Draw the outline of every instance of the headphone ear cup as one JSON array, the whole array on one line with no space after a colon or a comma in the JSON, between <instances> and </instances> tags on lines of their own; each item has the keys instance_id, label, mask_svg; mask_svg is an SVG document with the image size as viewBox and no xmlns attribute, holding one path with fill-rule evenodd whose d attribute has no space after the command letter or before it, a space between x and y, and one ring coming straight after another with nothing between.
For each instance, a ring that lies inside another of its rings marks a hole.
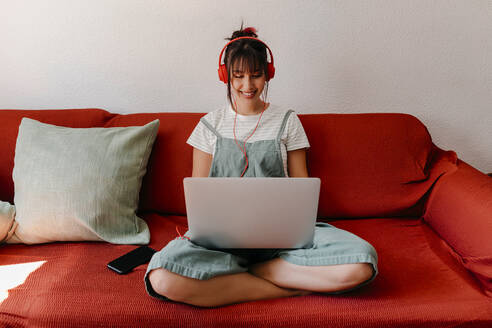
<instances>
[{"instance_id":1,"label":"headphone ear cup","mask_svg":"<svg viewBox=\"0 0 492 328\"><path fill-rule=\"evenodd\" d=\"M272 79L275 75L275 68L272 63L268 63L267 67L268 75L268 80Z\"/></svg>"},{"instance_id":2,"label":"headphone ear cup","mask_svg":"<svg viewBox=\"0 0 492 328\"><path fill-rule=\"evenodd\" d=\"M228 80L228 75L227 70L225 64L223 64L219 66L218 71L219 79L223 82L227 84Z\"/></svg>"}]
</instances>

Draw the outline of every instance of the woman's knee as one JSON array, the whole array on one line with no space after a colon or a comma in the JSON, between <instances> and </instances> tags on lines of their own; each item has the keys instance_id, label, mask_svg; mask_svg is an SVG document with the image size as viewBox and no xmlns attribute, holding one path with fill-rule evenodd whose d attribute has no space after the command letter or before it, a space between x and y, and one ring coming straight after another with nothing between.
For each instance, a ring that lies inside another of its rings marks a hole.
<instances>
[{"instance_id":1,"label":"woman's knee","mask_svg":"<svg viewBox=\"0 0 492 328\"><path fill-rule=\"evenodd\" d=\"M368 263L355 263L353 264L346 264L341 272L339 276L340 283L355 286L368 280L372 277L374 271L372 264Z\"/></svg>"},{"instance_id":2,"label":"woman's knee","mask_svg":"<svg viewBox=\"0 0 492 328\"><path fill-rule=\"evenodd\" d=\"M190 282L194 279L185 277L169 271L165 269L153 269L149 274L148 278L151 285L155 292L173 301L182 302L186 302L192 297L193 293L193 289L194 284Z\"/></svg>"}]
</instances>

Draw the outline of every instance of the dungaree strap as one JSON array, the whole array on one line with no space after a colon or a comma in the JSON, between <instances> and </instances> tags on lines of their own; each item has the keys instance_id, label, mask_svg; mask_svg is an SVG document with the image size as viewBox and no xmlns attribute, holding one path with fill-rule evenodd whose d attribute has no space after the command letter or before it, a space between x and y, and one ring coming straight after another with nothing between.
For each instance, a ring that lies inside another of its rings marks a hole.
<instances>
[{"instance_id":1,"label":"dungaree strap","mask_svg":"<svg viewBox=\"0 0 492 328\"><path fill-rule=\"evenodd\" d=\"M200 120L205 126L219 138L221 138L221 136L215 128L203 117Z\"/></svg>"},{"instance_id":2,"label":"dungaree strap","mask_svg":"<svg viewBox=\"0 0 492 328\"><path fill-rule=\"evenodd\" d=\"M288 119L290 115L290 114L294 112L293 110L288 110L285 115L283 119L282 124L280 128L279 132L276 139L278 141L280 141L282 135L285 129L285 127L287 123Z\"/></svg>"}]
</instances>

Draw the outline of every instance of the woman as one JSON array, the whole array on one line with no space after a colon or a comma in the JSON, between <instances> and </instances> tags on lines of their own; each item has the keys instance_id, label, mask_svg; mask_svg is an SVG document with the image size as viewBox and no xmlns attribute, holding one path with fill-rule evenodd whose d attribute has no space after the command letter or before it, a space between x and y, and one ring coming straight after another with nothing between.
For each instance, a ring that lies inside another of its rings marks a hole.
<instances>
[{"instance_id":1,"label":"woman","mask_svg":"<svg viewBox=\"0 0 492 328\"><path fill-rule=\"evenodd\" d=\"M205 307L209 307L270 298L304 295L314 292L327 293L339 293L354 289L371 282L377 274L377 254L373 247L361 238L326 223L317 223L312 247L292 250L273 249L269 250L210 250L195 244L186 238L176 238L153 257L148 267L145 280L148 293L155 297ZM234 32L219 56L219 78L227 84L228 106L209 113L202 118L187 141L193 148L193 177L238 177L308 177L306 162L306 150L309 144L300 120L292 111L266 102L269 81L274 75L273 56L267 45L258 39L255 28L242 29ZM224 64L220 63L224 52ZM269 63L267 52L271 55Z\"/></svg>"}]
</instances>

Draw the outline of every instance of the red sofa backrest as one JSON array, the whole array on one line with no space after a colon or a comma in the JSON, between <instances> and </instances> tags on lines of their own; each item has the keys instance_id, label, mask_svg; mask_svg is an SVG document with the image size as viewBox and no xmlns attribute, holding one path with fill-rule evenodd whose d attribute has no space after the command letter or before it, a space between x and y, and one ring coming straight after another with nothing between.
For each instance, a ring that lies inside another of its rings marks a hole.
<instances>
[{"instance_id":1,"label":"red sofa backrest","mask_svg":"<svg viewBox=\"0 0 492 328\"><path fill-rule=\"evenodd\" d=\"M322 180L319 208L319 216L336 218L410 215L415 216L419 215L420 208L414 208L430 186L427 178L429 174L428 165L431 158L432 140L426 128L417 118L406 114L376 113L372 114L321 114L299 115L311 145L308 155L309 174Z\"/></svg>"},{"instance_id":2,"label":"red sofa backrest","mask_svg":"<svg viewBox=\"0 0 492 328\"><path fill-rule=\"evenodd\" d=\"M308 155L308 168L311 176L321 178L322 182L318 216L335 218L401 216L417 216L421 214L425 194L441 173L436 152L427 129L420 121L410 114L311 114L299 115L311 145ZM47 123L73 127L103 126L108 127L136 125L143 125L155 119L160 119L160 128L143 182L140 200L140 211L156 211L162 213L185 214L185 208L182 179L192 174L192 147L186 144L187 139L198 122L203 113L147 113L118 115L95 109L88 110L30 111L0 111L0 134L2 138L0 145L0 200L13 201L12 171L16 137L21 117L25 116Z\"/></svg>"},{"instance_id":3,"label":"red sofa backrest","mask_svg":"<svg viewBox=\"0 0 492 328\"><path fill-rule=\"evenodd\" d=\"M338 218L386 216L417 216L421 214L423 197L438 175L430 176L433 144L426 128L416 117L405 114L311 114L299 115L311 144L308 154L308 164L310 176L319 177L322 182L318 216ZM161 119L160 129L143 183L141 195L141 210L178 214L186 214L182 182L184 177L191 176L192 168L192 147L186 144L187 139L198 122L203 113L147 113L142 114L118 115L111 119L106 126L141 125L155 119Z\"/></svg>"}]
</instances>

